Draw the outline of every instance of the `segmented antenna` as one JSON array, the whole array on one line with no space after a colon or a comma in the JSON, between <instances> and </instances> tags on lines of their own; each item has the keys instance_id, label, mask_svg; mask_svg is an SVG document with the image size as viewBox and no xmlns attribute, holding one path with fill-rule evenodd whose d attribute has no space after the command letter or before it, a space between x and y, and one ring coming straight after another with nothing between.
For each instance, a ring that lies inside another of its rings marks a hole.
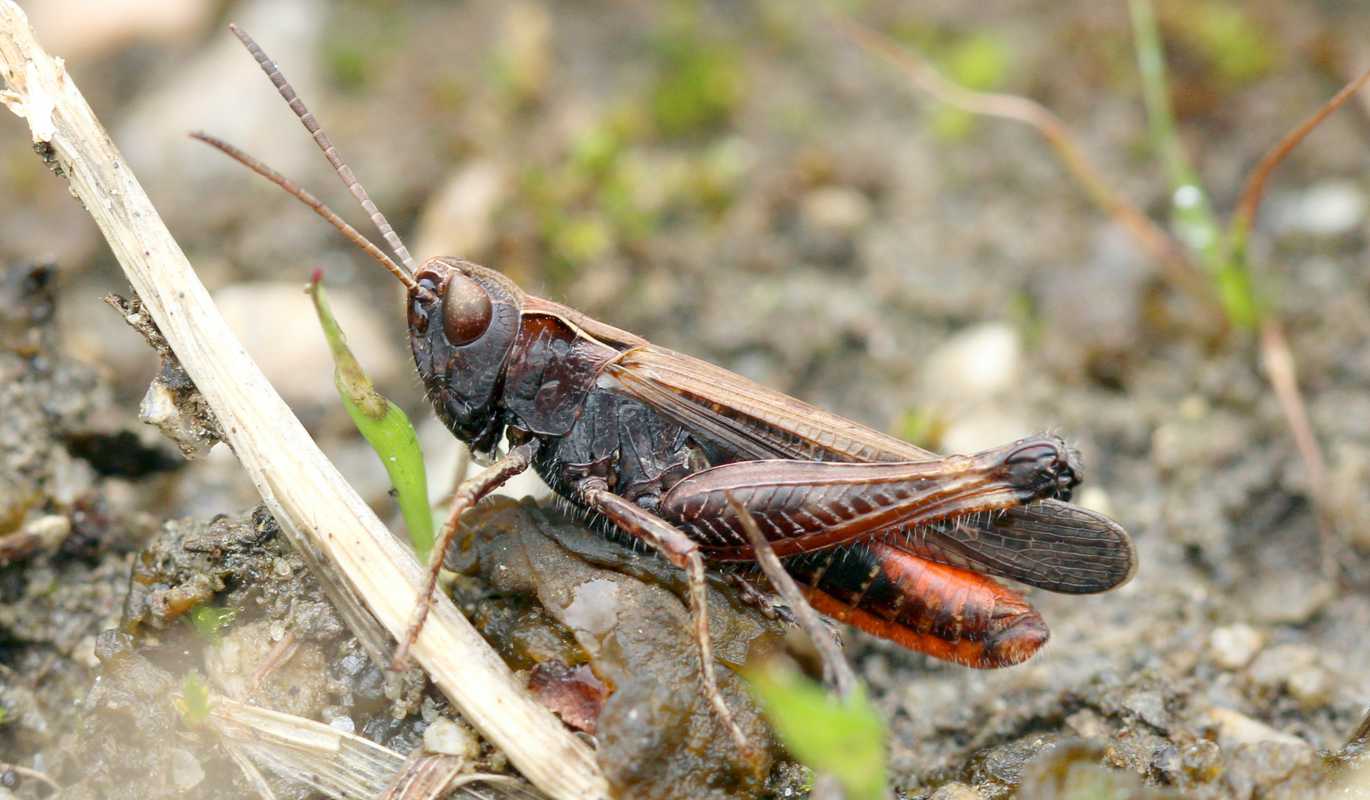
<instances>
[{"instance_id":1,"label":"segmented antenna","mask_svg":"<svg viewBox=\"0 0 1370 800\"><path fill-rule=\"evenodd\" d=\"M308 131L349 190L361 205L405 268L412 273L415 267L414 260L386 218L370 198L349 166L342 160L335 147L316 119L296 93L275 62L269 58L253 38L235 24L230 24L229 29L243 44Z\"/></svg>"},{"instance_id":2,"label":"segmented antenna","mask_svg":"<svg viewBox=\"0 0 1370 800\"><path fill-rule=\"evenodd\" d=\"M214 136L201 132L192 132L190 136L219 150L261 176L269 180L308 206L337 229L354 244L387 269L411 291L416 291L418 286L410 273L397 264L378 247L340 217L312 194L262 162L234 146Z\"/></svg>"}]
</instances>

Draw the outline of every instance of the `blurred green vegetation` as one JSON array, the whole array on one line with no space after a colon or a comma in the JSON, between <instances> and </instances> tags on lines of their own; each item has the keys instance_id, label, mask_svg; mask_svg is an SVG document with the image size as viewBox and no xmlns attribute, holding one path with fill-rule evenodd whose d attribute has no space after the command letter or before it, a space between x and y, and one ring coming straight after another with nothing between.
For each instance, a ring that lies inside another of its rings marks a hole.
<instances>
[{"instance_id":1,"label":"blurred green vegetation","mask_svg":"<svg viewBox=\"0 0 1370 800\"><path fill-rule=\"evenodd\" d=\"M1247 84L1266 74L1275 62L1277 46L1267 30L1255 20L1242 4L1215 1L1185 4L1182 15L1176 15L1172 25L1166 25L1167 32L1182 39L1203 57L1209 70L1230 87Z\"/></svg>"},{"instance_id":2,"label":"blurred green vegetation","mask_svg":"<svg viewBox=\"0 0 1370 800\"><path fill-rule=\"evenodd\" d=\"M210 642L217 642L221 637L221 632L231 624L236 619L237 611L233 609L205 604L195 607L188 615L190 622L199 635Z\"/></svg>"},{"instance_id":3,"label":"blurred green vegetation","mask_svg":"<svg viewBox=\"0 0 1370 800\"><path fill-rule=\"evenodd\" d=\"M896 435L917 446L934 452L939 450L941 441L947 426L947 420L933 408L922 406L910 407L902 413L896 425Z\"/></svg>"},{"instance_id":4,"label":"blurred green vegetation","mask_svg":"<svg viewBox=\"0 0 1370 800\"><path fill-rule=\"evenodd\" d=\"M346 3L339 6L336 12L328 17L328 23L322 41L322 56L326 79L344 92L357 93L364 91L375 77L386 72L379 64L404 46L407 37L405 16L388 12L383 8L371 3Z\"/></svg>"},{"instance_id":5,"label":"blurred green vegetation","mask_svg":"<svg viewBox=\"0 0 1370 800\"><path fill-rule=\"evenodd\" d=\"M840 782L849 800L881 800L887 796L886 734L884 720L866 696L864 687L859 685L851 698L840 700L781 660L773 659L747 670L744 676L778 736L790 753L815 772L831 774Z\"/></svg>"},{"instance_id":6,"label":"blurred green vegetation","mask_svg":"<svg viewBox=\"0 0 1370 800\"><path fill-rule=\"evenodd\" d=\"M693 15L677 15L676 20L665 28L654 40L654 77L646 99L655 131L666 138L691 137L713 132L730 121L743 99L746 87L741 55L736 46L720 37L704 35Z\"/></svg>"},{"instance_id":7,"label":"blurred green vegetation","mask_svg":"<svg viewBox=\"0 0 1370 800\"><path fill-rule=\"evenodd\" d=\"M896 41L925 55L947 79L963 87L977 91L995 91L1001 88L1014 63L1015 56L1006 38L987 30L958 31L930 25L921 17L908 16L901 19L890 31L890 36ZM928 123L932 132L945 141L954 142L966 139L975 130L976 115L944 103L936 103Z\"/></svg>"},{"instance_id":8,"label":"blurred green vegetation","mask_svg":"<svg viewBox=\"0 0 1370 800\"><path fill-rule=\"evenodd\" d=\"M1000 88L1012 64L1012 55L1006 43L991 33L973 33L967 36L958 37L933 54L933 58L945 75L958 84L977 91L992 91ZM954 141L965 139L974 129L975 117L969 112L940 103L930 123L934 133L943 140Z\"/></svg>"},{"instance_id":9,"label":"blurred green vegetation","mask_svg":"<svg viewBox=\"0 0 1370 800\"><path fill-rule=\"evenodd\" d=\"M187 725L196 726L203 724L210 714L209 689L206 682L199 672L192 670L185 675L182 681L180 696L176 700L176 706L183 720Z\"/></svg>"}]
</instances>

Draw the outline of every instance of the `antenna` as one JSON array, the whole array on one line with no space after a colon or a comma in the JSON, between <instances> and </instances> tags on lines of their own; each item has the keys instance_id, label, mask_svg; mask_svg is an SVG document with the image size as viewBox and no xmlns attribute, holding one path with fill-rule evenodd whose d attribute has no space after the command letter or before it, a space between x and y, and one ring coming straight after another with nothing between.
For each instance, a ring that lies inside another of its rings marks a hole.
<instances>
[{"instance_id":1,"label":"antenna","mask_svg":"<svg viewBox=\"0 0 1370 800\"><path fill-rule=\"evenodd\" d=\"M298 96L275 62L271 60L251 36L234 24L230 24L229 29L243 44L311 135L346 186L368 214L382 236L407 270L412 273L415 267L414 260L388 221L371 199L351 169L342 159L337 150L312 113Z\"/></svg>"},{"instance_id":2,"label":"antenna","mask_svg":"<svg viewBox=\"0 0 1370 800\"><path fill-rule=\"evenodd\" d=\"M214 136L201 132L192 132L191 137L210 145L272 182L308 206L337 229L354 244L388 270L411 291L416 291L420 288L410 273L397 264L378 247L340 217L312 194L262 162L234 146Z\"/></svg>"}]
</instances>

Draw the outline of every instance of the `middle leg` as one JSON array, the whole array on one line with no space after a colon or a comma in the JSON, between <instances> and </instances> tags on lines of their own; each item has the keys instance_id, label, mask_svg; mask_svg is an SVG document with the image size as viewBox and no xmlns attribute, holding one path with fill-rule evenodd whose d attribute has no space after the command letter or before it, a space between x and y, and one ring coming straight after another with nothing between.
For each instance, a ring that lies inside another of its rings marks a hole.
<instances>
[{"instance_id":1,"label":"middle leg","mask_svg":"<svg viewBox=\"0 0 1370 800\"><path fill-rule=\"evenodd\" d=\"M686 570L694 634L701 663L701 675L704 691L719 718L728 730L746 761L756 763L758 753L737 724L718 686L713 660L707 613L707 586L703 561L697 544L683 533L657 516L626 499L609 491L602 481L591 478L579 487L580 495L587 504L620 527L624 532L649 544L676 566Z\"/></svg>"}]
</instances>

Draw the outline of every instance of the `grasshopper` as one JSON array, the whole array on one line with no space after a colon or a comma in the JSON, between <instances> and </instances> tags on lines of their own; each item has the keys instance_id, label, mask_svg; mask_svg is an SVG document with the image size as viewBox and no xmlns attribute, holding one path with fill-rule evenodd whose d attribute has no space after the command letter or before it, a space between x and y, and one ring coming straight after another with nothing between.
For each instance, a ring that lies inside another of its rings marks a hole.
<instances>
[{"instance_id":1,"label":"grasshopper","mask_svg":"<svg viewBox=\"0 0 1370 800\"><path fill-rule=\"evenodd\" d=\"M407 323L414 362L436 413L450 431L490 463L458 487L430 566L426 590L396 663L416 636L431 601L443 554L452 543L461 513L517 474L532 469L567 503L617 534L645 543L686 572L703 689L741 747L748 747L717 688L704 599L707 566L748 565L757 557L743 525L756 525L812 606L831 617L931 656L978 668L1009 666L1031 657L1050 636L1045 622L1020 593L995 581L990 575L1061 593L1096 593L1126 583L1136 568L1135 550L1125 530L1103 515L1067 502L1082 477L1078 457L1058 436L1035 436L972 455L941 456L788 396L714 365L660 346L556 302L528 294L499 272L453 257L433 257L418 265L274 62L244 31L230 26L293 109L392 249L393 259L309 193L255 158L208 134L194 134L303 201L403 284L407 293Z\"/></svg>"}]
</instances>

